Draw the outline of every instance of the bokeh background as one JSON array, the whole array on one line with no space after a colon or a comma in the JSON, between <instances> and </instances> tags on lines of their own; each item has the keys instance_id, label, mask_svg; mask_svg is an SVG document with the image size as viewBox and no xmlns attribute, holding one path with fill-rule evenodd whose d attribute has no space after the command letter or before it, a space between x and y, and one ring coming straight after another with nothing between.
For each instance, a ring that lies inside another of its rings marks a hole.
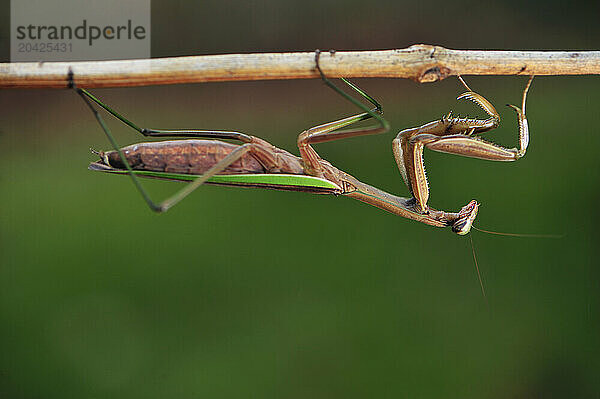
<instances>
[{"instance_id":1,"label":"bokeh background","mask_svg":"<svg viewBox=\"0 0 600 399\"><path fill-rule=\"evenodd\" d=\"M347 397L494 398L588 398L600 396L600 338L598 248L600 81L595 77L539 77L533 83L527 108L532 135L528 155L517 163L494 163L428 152L426 158L432 191L430 205L452 211L474 197L482 203L477 225L499 231L564 235L559 239L509 238L473 232L472 236L488 297L482 296L474 266L470 239L403 219L346 198L204 186L165 215L150 213L128 179L89 172L90 148L109 149L107 141L81 100L67 90L2 90L0 98L0 398L188 398L192 397L319 398ZM465 49L598 49L600 3L442 1L220 1L153 1L152 56L329 49L387 49L425 43ZM355 109L317 80L226 83L96 90L97 95L144 127L228 129L253 133L295 153L296 134L309 127L354 113ZM391 141L397 131L438 118L451 109L460 114L479 115L477 108L453 100L463 89L453 78L426 86L403 80L355 80L382 102L393 128L389 134L318 145L320 155L366 182L401 195L407 194L391 153ZM504 120L500 128L485 136L510 147L516 144L516 120L504 103L519 103L525 77L467 77L471 86L496 104ZM177 183L145 182L155 199L163 198L180 187ZM141 141L135 134L111 119L110 124L122 144ZM1 54L8 55L8 5L5 1L0 47Z\"/></svg>"}]
</instances>

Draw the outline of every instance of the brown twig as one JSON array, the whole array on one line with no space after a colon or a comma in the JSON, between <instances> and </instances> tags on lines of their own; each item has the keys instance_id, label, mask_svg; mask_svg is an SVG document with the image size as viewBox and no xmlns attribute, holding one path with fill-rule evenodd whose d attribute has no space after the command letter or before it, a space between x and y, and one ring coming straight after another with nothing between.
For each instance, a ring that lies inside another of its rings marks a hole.
<instances>
[{"instance_id":1,"label":"brown twig","mask_svg":"<svg viewBox=\"0 0 600 399\"><path fill-rule=\"evenodd\" d=\"M211 55L133 60L75 62L19 63L0 63L0 88L67 88L69 70L73 70L74 82L81 87L118 87L220 81L264 80L316 78L320 76L315 68L314 52L299 52L295 53L270 53ZM371 77L406 78L421 82L434 82L452 75L565 75L600 74L600 51L506 51L484 50L453 50L431 45L414 45L405 49L392 50L323 52L319 63L328 77Z\"/></svg>"}]
</instances>

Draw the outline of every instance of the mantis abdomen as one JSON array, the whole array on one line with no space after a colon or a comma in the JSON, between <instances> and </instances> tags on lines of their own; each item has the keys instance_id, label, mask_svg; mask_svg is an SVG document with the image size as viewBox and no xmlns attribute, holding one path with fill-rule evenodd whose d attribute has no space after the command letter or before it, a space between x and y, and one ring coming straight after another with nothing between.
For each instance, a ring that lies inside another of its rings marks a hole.
<instances>
[{"instance_id":1,"label":"mantis abdomen","mask_svg":"<svg viewBox=\"0 0 600 399\"><path fill-rule=\"evenodd\" d=\"M183 140L139 143L122 148L122 151L133 170L142 170L200 175L204 173L217 163L223 159L239 146L234 144L213 140L190 140ZM252 153L248 152L244 154L237 160L218 174L253 174L266 173L265 169ZM126 169L117 151L105 152L104 162L113 168Z\"/></svg>"}]
</instances>

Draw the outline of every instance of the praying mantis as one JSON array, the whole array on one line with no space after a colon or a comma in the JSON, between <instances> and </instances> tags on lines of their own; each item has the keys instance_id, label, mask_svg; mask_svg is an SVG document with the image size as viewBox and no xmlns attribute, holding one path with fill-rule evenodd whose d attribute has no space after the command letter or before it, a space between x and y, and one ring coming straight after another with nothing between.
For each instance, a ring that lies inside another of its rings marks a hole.
<instances>
[{"instance_id":1,"label":"praying mantis","mask_svg":"<svg viewBox=\"0 0 600 399\"><path fill-rule=\"evenodd\" d=\"M361 109L361 113L310 128L300 134L297 140L300 158L257 137L236 131L190 130L162 130L141 128L115 111L87 90L74 87L71 73L70 83L92 111L112 145L112 151L95 151L101 160L89 164L90 170L129 175L149 207L155 212L165 212L199 187L204 183L347 196L397 215L436 227L451 227L452 232L462 235L468 234L477 215L479 203L473 199L458 212L446 212L429 207L429 186L425 173L423 158L424 149L495 161L515 161L525 155L529 141L529 130L525 110L526 99L533 77L531 76L523 92L521 107L509 105L517 114L519 130L519 148L506 148L481 139L478 135L498 127L501 118L492 104L481 95L472 91L463 79L458 76L467 91L456 98L472 101L489 116L485 119L463 118L449 114L440 119L418 127L401 131L392 142L393 153L401 175L411 194L411 198L399 197L362 182L319 156L312 145L353 137L385 133L391 128L383 116L382 107L374 98L346 79L340 79L352 90L375 107L371 109L339 88L326 77L319 64L319 50L315 54L315 67L325 84ZM171 137L188 139L156 142L144 142L120 148L93 103L146 137ZM143 177L188 182L186 186L160 203L155 203L142 186L138 177ZM378 125L354 129L344 129L358 122L370 119L376 120ZM235 144L221 140L235 140L242 144Z\"/></svg>"}]
</instances>

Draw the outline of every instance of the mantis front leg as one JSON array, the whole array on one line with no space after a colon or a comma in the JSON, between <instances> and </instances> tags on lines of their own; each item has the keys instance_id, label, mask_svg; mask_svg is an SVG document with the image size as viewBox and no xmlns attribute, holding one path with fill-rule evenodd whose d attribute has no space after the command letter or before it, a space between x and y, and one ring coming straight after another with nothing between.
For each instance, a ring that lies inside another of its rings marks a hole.
<instances>
[{"instance_id":1,"label":"mantis front leg","mask_svg":"<svg viewBox=\"0 0 600 399\"><path fill-rule=\"evenodd\" d=\"M496 128L499 124L500 119L499 115L491 103L482 96L472 91L461 78L461 81L468 91L460 95L457 99L469 99L479 106L490 116L486 119L476 119L453 117L449 114L438 120L419 127L401 131L393 141L393 150L395 158L403 178L416 201L422 213L426 213L428 209L429 189L423 161L423 147L436 151L495 161L515 161L525 155L529 141L529 130L525 110L526 96L533 79L532 75L523 92L521 109L513 105L507 105L516 111L519 125L519 148L506 148L480 138L475 135Z\"/></svg>"}]
</instances>

